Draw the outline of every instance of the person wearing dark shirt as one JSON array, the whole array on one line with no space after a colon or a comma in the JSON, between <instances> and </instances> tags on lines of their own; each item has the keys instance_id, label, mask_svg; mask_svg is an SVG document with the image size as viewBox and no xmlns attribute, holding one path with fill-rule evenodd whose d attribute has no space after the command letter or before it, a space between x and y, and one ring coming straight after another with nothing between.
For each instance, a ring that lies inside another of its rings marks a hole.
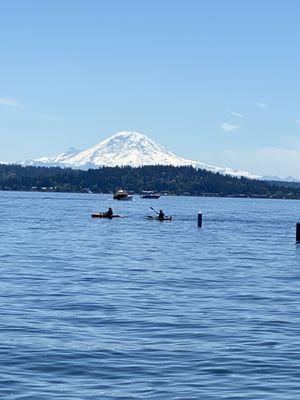
<instances>
[{"instance_id":1,"label":"person wearing dark shirt","mask_svg":"<svg viewBox=\"0 0 300 400\"><path fill-rule=\"evenodd\" d=\"M158 216L158 218L159 220L163 220L165 217L165 215L162 210L160 210Z\"/></svg>"},{"instance_id":2,"label":"person wearing dark shirt","mask_svg":"<svg viewBox=\"0 0 300 400\"><path fill-rule=\"evenodd\" d=\"M112 208L109 208L107 212L104 214L109 218L111 218L113 216L113 212Z\"/></svg>"}]
</instances>

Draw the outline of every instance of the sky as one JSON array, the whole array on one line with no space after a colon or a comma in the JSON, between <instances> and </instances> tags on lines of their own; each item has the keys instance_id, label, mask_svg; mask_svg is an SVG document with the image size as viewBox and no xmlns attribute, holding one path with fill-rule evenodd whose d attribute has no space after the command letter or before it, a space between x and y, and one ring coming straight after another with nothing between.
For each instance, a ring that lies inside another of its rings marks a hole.
<instances>
[{"instance_id":1,"label":"sky","mask_svg":"<svg viewBox=\"0 0 300 400\"><path fill-rule=\"evenodd\" d=\"M34 0L1 0L0 8L0 160L10 162L61 153L71 147L86 149L120 130L137 131L145 134L178 155L219 166L246 170L256 174L300 177L300 51L300 2L293 0L137 0Z\"/></svg>"}]
</instances>

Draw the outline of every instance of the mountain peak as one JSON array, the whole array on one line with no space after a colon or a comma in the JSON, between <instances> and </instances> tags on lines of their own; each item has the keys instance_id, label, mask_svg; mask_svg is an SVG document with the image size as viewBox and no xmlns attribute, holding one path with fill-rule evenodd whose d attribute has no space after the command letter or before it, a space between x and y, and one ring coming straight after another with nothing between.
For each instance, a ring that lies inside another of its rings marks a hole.
<instances>
[{"instance_id":1,"label":"mountain peak","mask_svg":"<svg viewBox=\"0 0 300 400\"><path fill-rule=\"evenodd\" d=\"M134 131L121 131L102 141L96 145L86 150L80 152L74 149L71 150L54 157L44 157L34 160L27 161L22 165L37 165L66 167L83 169L96 168L103 166L115 167L116 166L126 166L137 167L145 165L160 165L183 166L190 166L205 169L223 174L227 174L235 176L245 176L249 178L259 178L258 176L252 175L247 172L234 170L227 168L220 168L180 157L169 151L145 135Z\"/></svg>"},{"instance_id":2,"label":"mountain peak","mask_svg":"<svg viewBox=\"0 0 300 400\"><path fill-rule=\"evenodd\" d=\"M80 150L76 148L72 147L69 147L65 153L62 153L67 156L76 154L80 152Z\"/></svg>"},{"instance_id":3,"label":"mountain peak","mask_svg":"<svg viewBox=\"0 0 300 400\"><path fill-rule=\"evenodd\" d=\"M141 139L146 138L148 139L146 135L140 133L135 131L120 131L110 137L109 139L121 138L141 140Z\"/></svg>"},{"instance_id":4,"label":"mountain peak","mask_svg":"<svg viewBox=\"0 0 300 400\"><path fill-rule=\"evenodd\" d=\"M145 135L141 133L133 131L120 131L107 139L101 142L97 146L101 146L105 145L105 146L112 143L118 143L122 145L122 146L126 145L127 146L151 146L154 148L158 148L163 149L163 147L159 145L151 139Z\"/></svg>"}]
</instances>

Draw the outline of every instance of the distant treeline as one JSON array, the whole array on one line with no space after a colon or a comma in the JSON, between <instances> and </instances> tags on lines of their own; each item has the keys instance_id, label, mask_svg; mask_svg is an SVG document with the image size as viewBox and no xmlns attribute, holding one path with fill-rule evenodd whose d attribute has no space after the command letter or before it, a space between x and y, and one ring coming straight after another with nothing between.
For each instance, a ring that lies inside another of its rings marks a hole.
<instances>
[{"instance_id":1,"label":"distant treeline","mask_svg":"<svg viewBox=\"0 0 300 400\"><path fill-rule=\"evenodd\" d=\"M300 198L300 187L278 183L232 177L210 172L205 170L197 170L191 167L155 166L146 166L137 168L125 167L105 167L97 169L91 169L86 171L69 169L40 167L24 167L17 165L0 165L0 190L8 190L29 191L27 190L70 192L84 192L89 190L95 193L112 193L119 187L124 187L128 190L137 193L146 190L152 190L179 195L234 196L238 197L295 198Z\"/></svg>"}]
</instances>

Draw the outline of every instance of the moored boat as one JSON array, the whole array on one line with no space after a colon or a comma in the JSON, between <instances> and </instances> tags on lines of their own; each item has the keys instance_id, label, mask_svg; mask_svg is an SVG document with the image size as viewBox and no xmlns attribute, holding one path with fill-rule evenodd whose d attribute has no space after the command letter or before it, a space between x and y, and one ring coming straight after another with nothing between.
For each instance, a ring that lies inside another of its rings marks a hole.
<instances>
[{"instance_id":1,"label":"moored boat","mask_svg":"<svg viewBox=\"0 0 300 400\"><path fill-rule=\"evenodd\" d=\"M140 196L141 198L146 199L159 199L161 195L160 193L152 191L143 191Z\"/></svg>"},{"instance_id":2,"label":"moored boat","mask_svg":"<svg viewBox=\"0 0 300 400\"><path fill-rule=\"evenodd\" d=\"M124 189L117 189L113 197L113 199L118 200L129 201L127 200L131 201L133 198L134 197L130 194Z\"/></svg>"}]
</instances>

